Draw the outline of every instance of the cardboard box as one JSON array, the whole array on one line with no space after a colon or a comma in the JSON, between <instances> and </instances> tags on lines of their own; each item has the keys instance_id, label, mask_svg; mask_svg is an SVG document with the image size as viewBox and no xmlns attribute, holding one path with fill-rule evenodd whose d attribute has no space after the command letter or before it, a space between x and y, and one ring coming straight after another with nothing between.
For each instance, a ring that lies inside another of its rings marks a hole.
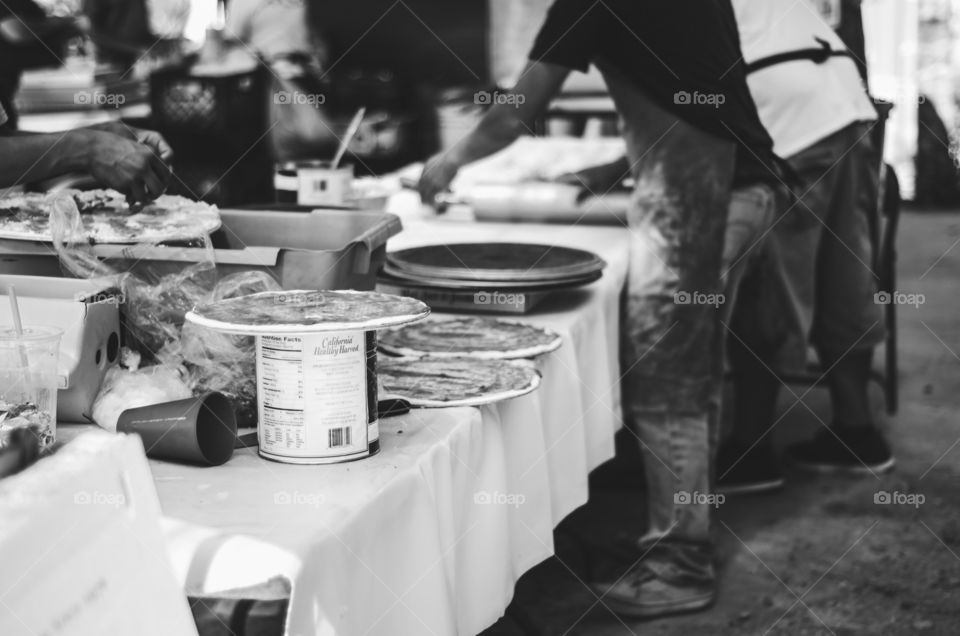
<instances>
[{"instance_id":1,"label":"cardboard box","mask_svg":"<svg viewBox=\"0 0 960 636\"><path fill-rule=\"evenodd\" d=\"M107 370L118 362L120 345L119 305L124 299L110 289L112 282L29 276L0 275L0 293L6 294L10 284L16 287L22 321L25 325L41 325L58 327L63 330L59 361L59 384L57 418L59 422L83 422L89 420L93 404ZM12 325L11 307L4 297L0 303L0 324Z\"/></svg>"}]
</instances>

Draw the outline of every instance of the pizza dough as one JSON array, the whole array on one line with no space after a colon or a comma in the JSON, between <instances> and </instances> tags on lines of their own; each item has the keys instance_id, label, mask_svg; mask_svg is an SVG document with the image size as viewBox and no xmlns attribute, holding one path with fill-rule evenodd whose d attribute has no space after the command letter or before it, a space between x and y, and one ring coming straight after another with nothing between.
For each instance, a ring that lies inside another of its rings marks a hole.
<instances>
[{"instance_id":1,"label":"pizza dough","mask_svg":"<svg viewBox=\"0 0 960 636\"><path fill-rule=\"evenodd\" d=\"M221 220L217 207L174 195L164 195L136 210L131 210L122 194L113 190L97 190L83 191L70 189L49 194L39 193L16 193L0 197L0 238L44 242L53 242L50 224L50 211L56 197L69 196L76 202L87 240L96 243L115 243L124 244L190 240L205 236L220 228Z\"/></svg>"},{"instance_id":2,"label":"pizza dough","mask_svg":"<svg viewBox=\"0 0 960 636\"><path fill-rule=\"evenodd\" d=\"M241 334L267 334L354 330L370 330L399 325L419 320L429 314L429 307L420 301L411 298L374 292L344 290L340 291L327 290L317 291L293 290L295 291L265 292L198 305L185 316L188 321L223 332Z\"/></svg>"},{"instance_id":3,"label":"pizza dough","mask_svg":"<svg viewBox=\"0 0 960 636\"><path fill-rule=\"evenodd\" d=\"M506 400L533 392L540 384L540 375L531 363L500 360L486 360L471 358L389 358L381 356L378 360L378 376L386 396L397 397L407 400L412 406L431 407L476 406Z\"/></svg>"},{"instance_id":4,"label":"pizza dough","mask_svg":"<svg viewBox=\"0 0 960 636\"><path fill-rule=\"evenodd\" d=\"M511 359L531 357L556 350L562 343L562 337L554 332L524 323L488 317L463 316L448 318L434 318L380 333L378 339L381 350L394 355L413 357L429 356L435 358L465 357L488 359Z\"/></svg>"}]
</instances>

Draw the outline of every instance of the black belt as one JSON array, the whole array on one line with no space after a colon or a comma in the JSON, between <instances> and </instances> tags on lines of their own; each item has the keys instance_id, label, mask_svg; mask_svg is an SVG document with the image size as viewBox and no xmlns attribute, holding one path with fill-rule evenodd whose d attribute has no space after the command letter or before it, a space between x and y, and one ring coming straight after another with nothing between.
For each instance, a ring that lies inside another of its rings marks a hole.
<instances>
[{"instance_id":1,"label":"black belt","mask_svg":"<svg viewBox=\"0 0 960 636\"><path fill-rule=\"evenodd\" d=\"M762 58L746 65L746 70L748 74L779 64L793 61L804 60L812 61L817 64L823 64L829 59L835 57L848 57L853 59L853 53L847 49L839 50L832 49L830 43L819 38L813 38L820 44L820 48L801 49L777 54Z\"/></svg>"}]
</instances>

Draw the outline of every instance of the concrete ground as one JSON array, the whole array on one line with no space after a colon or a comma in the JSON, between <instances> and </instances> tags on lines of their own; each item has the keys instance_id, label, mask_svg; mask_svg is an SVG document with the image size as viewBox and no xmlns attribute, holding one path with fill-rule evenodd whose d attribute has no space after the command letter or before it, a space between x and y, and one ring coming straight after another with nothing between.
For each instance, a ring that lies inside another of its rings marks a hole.
<instances>
[{"instance_id":1,"label":"concrete ground","mask_svg":"<svg viewBox=\"0 0 960 636\"><path fill-rule=\"evenodd\" d=\"M955 212L905 212L899 237L899 291L925 295L925 305L899 308L901 406L897 416L877 415L888 431L898 462L894 473L878 478L814 478L790 472L786 490L776 494L728 499L716 514L715 529L721 567L719 601L709 610L698 614L650 621L620 621L586 587L588 561L572 535L600 542L623 531L642 531L638 472L632 445L625 439L617 459L594 472L590 502L565 520L556 533L557 555L528 572L519 582L509 614L482 636L518 636L523 634L603 636L638 634L960 634L960 369L960 215ZM786 415L773 432L777 446L812 435L821 424L786 391L780 401ZM922 505L878 505L873 501L878 491L924 496ZM802 402L829 423L830 409L824 390L809 391ZM878 414L882 404L880 390L872 387ZM792 387L801 397L806 388Z\"/></svg>"}]
</instances>

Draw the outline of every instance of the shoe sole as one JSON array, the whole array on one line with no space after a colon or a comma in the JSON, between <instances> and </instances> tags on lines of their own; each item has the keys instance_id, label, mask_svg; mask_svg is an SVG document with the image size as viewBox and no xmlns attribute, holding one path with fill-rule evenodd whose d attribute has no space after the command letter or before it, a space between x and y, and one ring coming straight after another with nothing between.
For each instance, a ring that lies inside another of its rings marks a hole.
<instances>
[{"instance_id":1,"label":"shoe sole","mask_svg":"<svg viewBox=\"0 0 960 636\"><path fill-rule=\"evenodd\" d=\"M720 494L732 495L758 494L780 490L785 486L785 480L781 478L771 480L747 484L727 485L718 484L715 491Z\"/></svg>"},{"instance_id":2,"label":"shoe sole","mask_svg":"<svg viewBox=\"0 0 960 636\"><path fill-rule=\"evenodd\" d=\"M788 458L789 463L796 468L819 474L830 475L850 475L865 476L885 473L891 471L895 466L895 460L892 456L889 460L878 464L870 465L854 465L822 464L808 463L794 459Z\"/></svg>"},{"instance_id":3,"label":"shoe sole","mask_svg":"<svg viewBox=\"0 0 960 636\"><path fill-rule=\"evenodd\" d=\"M682 603L656 606L642 605L627 601L623 601L611 596L602 597L601 603L619 616L629 618L656 618L696 612L710 607L716 599L716 593L710 593L689 600Z\"/></svg>"}]
</instances>

